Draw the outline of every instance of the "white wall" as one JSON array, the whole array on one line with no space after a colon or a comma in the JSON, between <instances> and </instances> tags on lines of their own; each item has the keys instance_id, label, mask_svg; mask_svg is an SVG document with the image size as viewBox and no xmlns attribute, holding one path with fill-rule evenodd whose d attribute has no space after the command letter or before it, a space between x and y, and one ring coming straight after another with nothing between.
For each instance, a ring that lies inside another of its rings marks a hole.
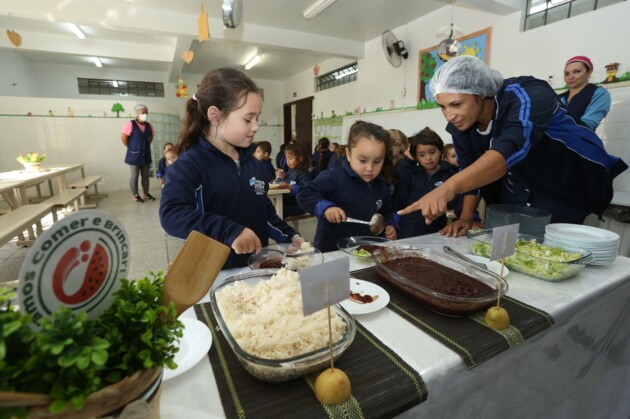
<instances>
[{"instance_id":1,"label":"white wall","mask_svg":"<svg viewBox=\"0 0 630 419\"><path fill-rule=\"evenodd\" d=\"M17 54L9 50L0 49L0 96L32 96L34 90L31 70L28 62Z\"/></svg>"},{"instance_id":2,"label":"white wall","mask_svg":"<svg viewBox=\"0 0 630 419\"><path fill-rule=\"evenodd\" d=\"M563 70L565 61L573 55L588 55L596 66L592 80L601 81L604 77L604 65L613 62L620 62L620 75L627 71L630 64L630 50L619 47L619 40L630 39L630 26L627 21L630 14L630 2L622 2L543 27L528 31L521 32L521 13L517 12L503 17L456 6L453 21L468 34L492 26L490 64L506 77L521 75L533 75L546 80L549 75L554 75L556 87L563 85ZM378 107L388 110L390 101L394 100L396 108L414 106L417 102L419 51L436 45L440 40L436 35L437 28L449 24L451 17L451 5L393 30L399 39L403 40L409 52L409 57L399 69L389 65L383 54L380 37L365 44L365 58L358 62L359 70L358 81L321 92L314 92L314 76L311 68L285 81L284 102L314 95L314 114L330 116L333 109L338 114L344 114L358 106L372 112ZM363 115L362 118L389 125L385 128L398 128L409 135L428 125L449 141L444 130L445 123L437 109L418 111L408 111L394 117L387 112ZM321 74L352 61L333 60L320 63ZM344 135L356 116L344 121ZM292 92L297 92L297 98L292 98ZM402 94L405 87L406 95Z\"/></svg>"}]
</instances>

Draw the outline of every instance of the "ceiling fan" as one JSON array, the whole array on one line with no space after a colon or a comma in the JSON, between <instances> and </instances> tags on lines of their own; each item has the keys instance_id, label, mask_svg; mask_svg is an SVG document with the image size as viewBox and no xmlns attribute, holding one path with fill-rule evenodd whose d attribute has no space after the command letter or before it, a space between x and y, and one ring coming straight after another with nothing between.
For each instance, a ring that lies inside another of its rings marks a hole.
<instances>
[{"instance_id":1,"label":"ceiling fan","mask_svg":"<svg viewBox=\"0 0 630 419\"><path fill-rule=\"evenodd\" d=\"M399 67L402 63L403 59L407 59L409 55L402 40L398 40L396 36L389 30L385 30L382 35L382 44L385 55L390 64L394 67Z\"/></svg>"},{"instance_id":2,"label":"ceiling fan","mask_svg":"<svg viewBox=\"0 0 630 419\"><path fill-rule=\"evenodd\" d=\"M240 25L242 18L243 4L243 0L222 0L222 16L225 29L235 29Z\"/></svg>"}]
</instances>

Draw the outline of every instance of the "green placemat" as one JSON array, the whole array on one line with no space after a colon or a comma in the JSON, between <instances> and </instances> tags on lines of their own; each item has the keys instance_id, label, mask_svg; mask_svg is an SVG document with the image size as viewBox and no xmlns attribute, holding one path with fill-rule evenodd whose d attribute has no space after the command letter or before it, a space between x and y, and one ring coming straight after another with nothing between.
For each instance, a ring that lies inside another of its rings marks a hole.
<instances>
[{"instance_id":1,"label":"green placemat","mask_svg":"<svg viewBox=\"0 0 630 419\"><path fill-rule=\"evenodd\" d=\"M324 418L376 418L391 417L409 409L427 399L427 391L421 376L361 325L357 322L357 333L352 344L334 365L348 374L352 387L352 397L342 405L328 406L320 404L315 397L312 390L317 374L283 383L269 383L260 381L252 376L243 368L221 332L216 330L217 323L209 303L195 305L195 312L199 320L207 324L213 335L213 342L209 354L210 360L225 414L229 418Z\"/></svg>"},{"instance_id":2,"label":"green placemat","mask_svg":"<svg viewBox=\"0 0 630 419\"><path fill-rule=\"evenodd\" d=\"M553 318L547 313L520 301L506 296L501 297L501 306L506 309L510 317L511 326L505 330L497 331L488 327L484 323L485 310L480 311L466 317L451 317L442 315L430 310L419 302L403 293L377 274L375 267L352 272L350 276L375 283L384 288L390 295L389 308L460 355L468 368L472 368L486 361L492 357L512 347L521 343L526 339L550 327L554 322Z\"/></svg>"}]
</instances>

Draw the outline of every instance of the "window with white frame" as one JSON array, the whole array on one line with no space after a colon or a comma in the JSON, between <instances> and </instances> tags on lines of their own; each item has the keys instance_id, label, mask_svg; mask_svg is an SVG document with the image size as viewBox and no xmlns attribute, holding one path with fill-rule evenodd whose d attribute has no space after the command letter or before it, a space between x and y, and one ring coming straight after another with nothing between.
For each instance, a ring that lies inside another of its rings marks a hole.
<instances>
[{"instance_id":1,"label":"window with white frame","mask_svg":"<svg viewBox=\"0 0 630 419\"><path fill-rule=\"evenodd\" d=\"M327 73L316 78L316 91L320 91L352 82L357 80L358 70L357 62L354 63Z\"/></svg>"},{"instance_id":2,"label":"window with white frame","mask_svg":"<svg viewBox=\"0 0 630 419\"><path fill-rule=\"evenodd\" d=\"M527 8L524 25L524 30L528 30L543 26L604 7L613 4L627 0L527 0Z\"/></svg>"}]
</instances>

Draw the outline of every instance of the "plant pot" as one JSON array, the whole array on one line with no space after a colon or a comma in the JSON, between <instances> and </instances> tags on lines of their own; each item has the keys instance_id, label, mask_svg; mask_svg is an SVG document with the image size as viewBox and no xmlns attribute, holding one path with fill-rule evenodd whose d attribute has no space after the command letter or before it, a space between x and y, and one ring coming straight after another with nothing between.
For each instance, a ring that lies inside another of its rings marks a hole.
<instances>
[{"instance_id":1,"label":"plant pot","mask_svg":"<svg viewBox=\"0 0 630 419\"><path fill-rule=\"evenodd\" d=\"M6 406L31 406L28 412L28 418L48 418L52 419L87 418L110 416L117 416L126 405L140 399L145 400L149 405L150 414L146 417L151 419L159 418L159 404L163 368L138 371L116 383L90 394L87 398L83 409L78 411L70 407L64 412L57 414L51 414L48 410L48 404L52 401L48 395L29 393L14 393L16 402L11 404L4 404Z\"/></svg>"},{"instance_id":2,"label":"plant pot","mask_svg":"<svg viewBox=\"0 0 630 419\"><path fill-rule=\"evenodd\" d=\"M27 172L38 172L41 170L40 167L40 162L26 162L22 163L24 167Z\"/></svg>"}]
</instances>

